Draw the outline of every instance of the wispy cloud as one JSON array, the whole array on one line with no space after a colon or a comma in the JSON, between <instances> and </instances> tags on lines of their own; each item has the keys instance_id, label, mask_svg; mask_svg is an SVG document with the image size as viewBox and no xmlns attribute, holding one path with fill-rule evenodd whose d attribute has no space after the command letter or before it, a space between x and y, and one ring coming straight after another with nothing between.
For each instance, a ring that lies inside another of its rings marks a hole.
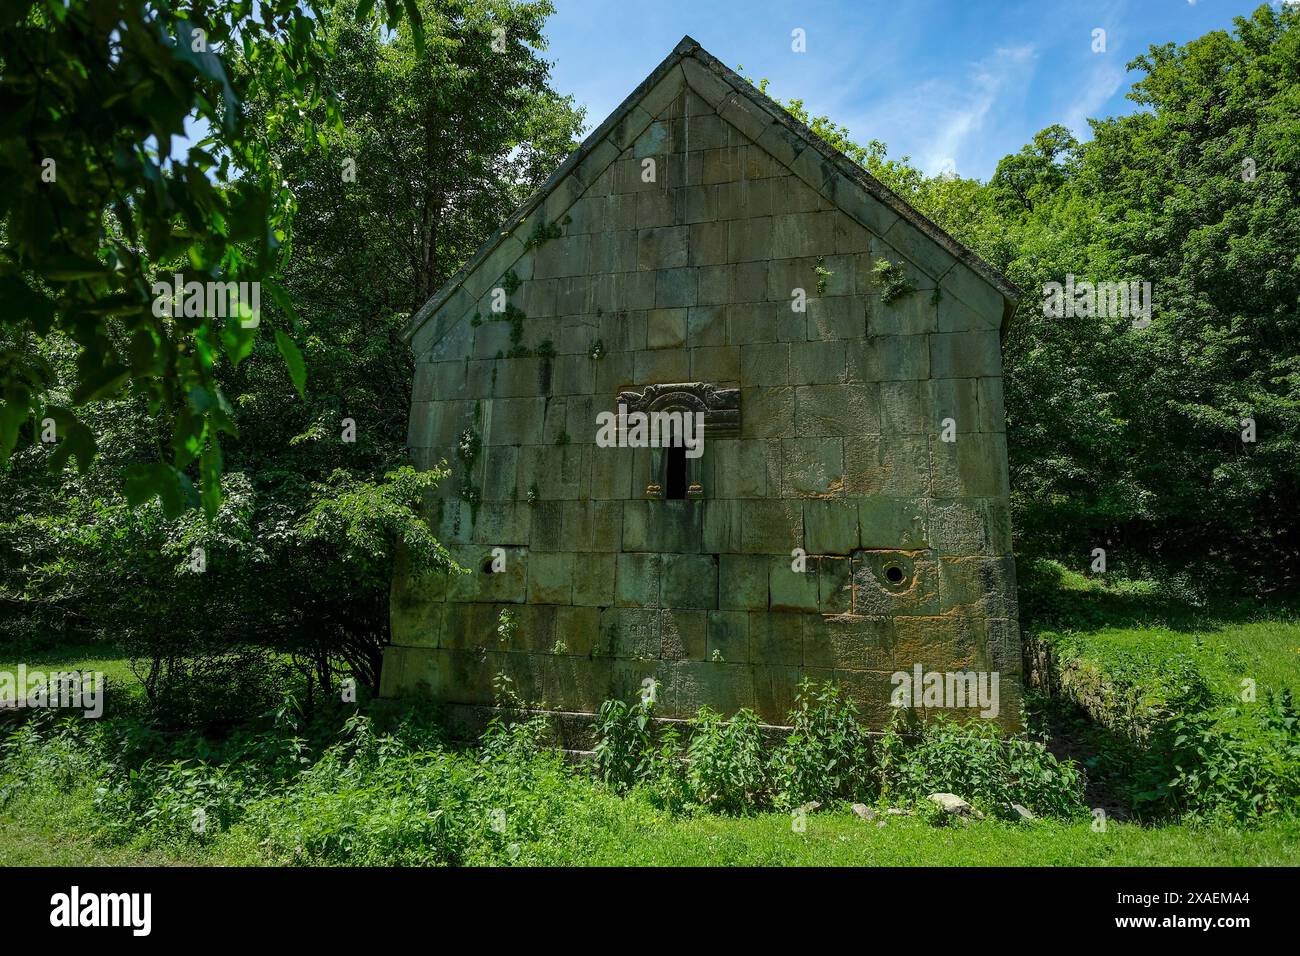
<instances>
[{"instance_id":1,"label":"wispy cloud","mask_svg":"<svg viewBox=\"0 0 1300 956\"><path fill-rule=\"evenodd\" d=\"M919 157L920 166L928 173L956 172L963 150L972 136L980 132L991 109L1009 89L1021 88L1034 67L1035 47L1030 45L997 49L993 54L974 64L961 90L938 84L926 84L925 98L934 110L937 106L939 121L934 132L923 145Z\"/></svg>"},{"instance_id":2,"label":"wispy cloud","mask_svg":"<svg viewBox=\"0 0 1300 956\"><path fill-rule=\"evenodd\" d=\"M1088 118L1097 116L1099 111L1119 89L1125 81L1126 75L1124 68L1114 59L1096 63L1089 72L1088 78L1067 107L1063 122L1077 137L1088 138L1091 134L1087 122Z\"/></svg>"},{"instance_id":3,"label":"wispy cloud","mask_svg":"<svg viewBox=\"0 0 1300 956\"><path fill-rule=\"evenodd\" d=\"M1126 1L1118 0L1098 11L1098 19L1105 34L1105 47L1103 52L1084 54L1089 60L1087 68L1078 70L1076 74L1083 77L1082 83L1076 86L1065 108L1061 122L1080 139L1090 138L1091 132L1086 120L1099 116L1100 111L1126 81L1126 57L1123 52L1127 31L1121 27L1129 17Z\"/></svg>"}]
</instances>

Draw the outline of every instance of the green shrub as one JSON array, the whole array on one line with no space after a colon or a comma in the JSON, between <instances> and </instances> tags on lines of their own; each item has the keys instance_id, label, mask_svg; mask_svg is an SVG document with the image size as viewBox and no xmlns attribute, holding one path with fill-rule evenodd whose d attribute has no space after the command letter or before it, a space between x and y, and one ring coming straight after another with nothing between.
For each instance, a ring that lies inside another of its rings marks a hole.
<instances>
[{"instance_id":1,"label":"green shrub","mask_svg":"<svg viewBox=\"0 0 1300 956\"><path fill-rule=\"evenodd\" d=\"M687 750L687 788L693 800L704 807L724 813L737 815L763 809L770 801L767 760L764 753L758 716L750 709L741 709L729 721L706 706L701 708L692 724L692 731Z\"/></svg>"},{"instance_id":2,"label":"green shrub","mask_svg":"<svg viewBox=\"0 0 1300 956\"><path fill-rule=\"evenodd\" d=\"M1008 819L1016 817L1012 804L1021 804L1039 815L1070 816L1085 812L1083 776L1072 762L1058 762L1041 743L1017 737L1004 738L996 724L974 721L958 723L941 715L920 727L908 713L900 710L893 716L878 746L881 796L891 801L919 803L936 791L957 794L982 811Z\"/></svg>"},{"instance_id":3,"label":"green shrub","mask_svg":"<svg viewBox=\"0 0 1300 956\"><path fill-rule=\"evenodd\" d=\"M806 679L800 684L794 707L788 718L792 731L773 756L771 771L776 805L785 810L813 801L828 803L835 800L869 800L875 789L871 763L870 737L865 727L858 722L856 705L832 681L817 685Z\"/></svg>"},{"instance_id":4,"label":"green shrub","mask_svg":"<svg viewBox=\"0 0 1300 956\"><path fill-rule=\"evenodd\" d=\"M594 752L597 776L617 792L624 792L647 778L654 752L653 702L643 697L639 703L631 706L620 700L607 700L601 706L595 722L596 741Z\"/></svg>"},{"instance_id":5,"label":"green shrub","mask_svg":"<svg viewBox=\"0 0 1300 956\"><path fill-rule=\"evenodd\" d=\"M1235 824L1252 824L1272 815L1300 815L1300 714L1289 691L1285 690L1248 706L1233 705L1173 717L1168 728L1172 746L1152 749L1145 776L1165 784L1156 790L1155 796L1164 798L1167 808L1191 817Z\"/></svg>"}]
</instances>

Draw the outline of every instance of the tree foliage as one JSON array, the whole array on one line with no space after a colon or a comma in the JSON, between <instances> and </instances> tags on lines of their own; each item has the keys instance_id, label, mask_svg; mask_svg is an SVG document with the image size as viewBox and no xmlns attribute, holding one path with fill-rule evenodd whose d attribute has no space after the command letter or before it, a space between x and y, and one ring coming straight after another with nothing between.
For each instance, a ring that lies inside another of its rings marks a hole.
<instances>
[{"instance_id":1,"label":"tree foliage","mask_svg":"<svg viewBox=\"0 0 1300 956\"><path fill-rule=\"evenodd\" d=\"M165 508L166 500L130 507L122 479L171 446L171 423L145 393L133 386L83 403L77 417L96 438L98 457L84 473L48 469L52 448L26 431L0 480L0 630L36 639L108 636L127 644L163 686L188 686L223 660L290 659L315 686L333 687L342 675L376 687L380 653L388 638L388 592L397 559L428 569L451 566L425 518L424 501L444 472L411 470L404 448L414 362L399 333L412 311L472 253L473 248L571 149L582 115L549 88L549 67L539 54L547 3L421 1L411 5L423 26L422 39L408 23L389 29L352 1L319 11L310 25L315 45L330 54L311 68L312 99L287 118L275 66L246 46L222 59L231 84L239 91L242 128L255 131L268 168L290 194L292 241L279 247L273 279L294 315L275 331L292 332L292 350L276 335L251 338L237 361L213 359L205 386L232 427L222 444L221 493L206 512ZM29 336L19 350L48 363L52 390L76 386L80 345L72 337L54 328L42 341ZM492 49L503 29L508 52Z\"/></svg>"}]
</instances>

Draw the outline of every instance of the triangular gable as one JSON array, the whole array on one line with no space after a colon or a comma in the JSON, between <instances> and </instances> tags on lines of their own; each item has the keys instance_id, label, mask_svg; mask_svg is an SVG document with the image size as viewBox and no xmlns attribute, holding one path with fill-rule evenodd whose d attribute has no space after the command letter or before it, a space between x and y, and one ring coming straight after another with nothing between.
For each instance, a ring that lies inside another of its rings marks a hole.
<instances>
[{"instance_id":1,"label":"triangular gable","mask_svg":"<svg viewBox=\"0 0 1300 956\"><path fill-rule=\"evenodd\" d=\"M529 221L539 210L544 222L557 222L591 184L653 121L655 116L687 85L719 114L842 211L876 235L928 275L953 287L958 297L987 311L1001 310L1004 334L1022 292L996 270L773 101L686 36L668 57L561 164L536 193L523 203L452 278L420 308L404 329L404 336L418 351L437 343L472 310L474 303L527 251L526 242L534 225Z\"/></svg>"}]
</instances>

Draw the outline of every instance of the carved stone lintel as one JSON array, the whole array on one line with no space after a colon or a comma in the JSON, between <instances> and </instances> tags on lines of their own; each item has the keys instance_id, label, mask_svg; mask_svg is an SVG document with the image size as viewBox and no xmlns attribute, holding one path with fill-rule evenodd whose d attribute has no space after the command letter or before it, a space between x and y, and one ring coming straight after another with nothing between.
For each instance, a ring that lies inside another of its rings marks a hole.
<instances>
[{"instance_id":1,"label":"carved stone lintel","mask_svg":"<svg viewBox=\"0 0 1300 956\"><path fill-rule=\"evenodd\" d=\"M632 390L619 392L616 404L625 405L629 412L678 412L703 413L706 437L714 439L740 437L740 390L736 388L720 388L710 383L651 384L640 391Z\"/></svg>"}]
</instances>

